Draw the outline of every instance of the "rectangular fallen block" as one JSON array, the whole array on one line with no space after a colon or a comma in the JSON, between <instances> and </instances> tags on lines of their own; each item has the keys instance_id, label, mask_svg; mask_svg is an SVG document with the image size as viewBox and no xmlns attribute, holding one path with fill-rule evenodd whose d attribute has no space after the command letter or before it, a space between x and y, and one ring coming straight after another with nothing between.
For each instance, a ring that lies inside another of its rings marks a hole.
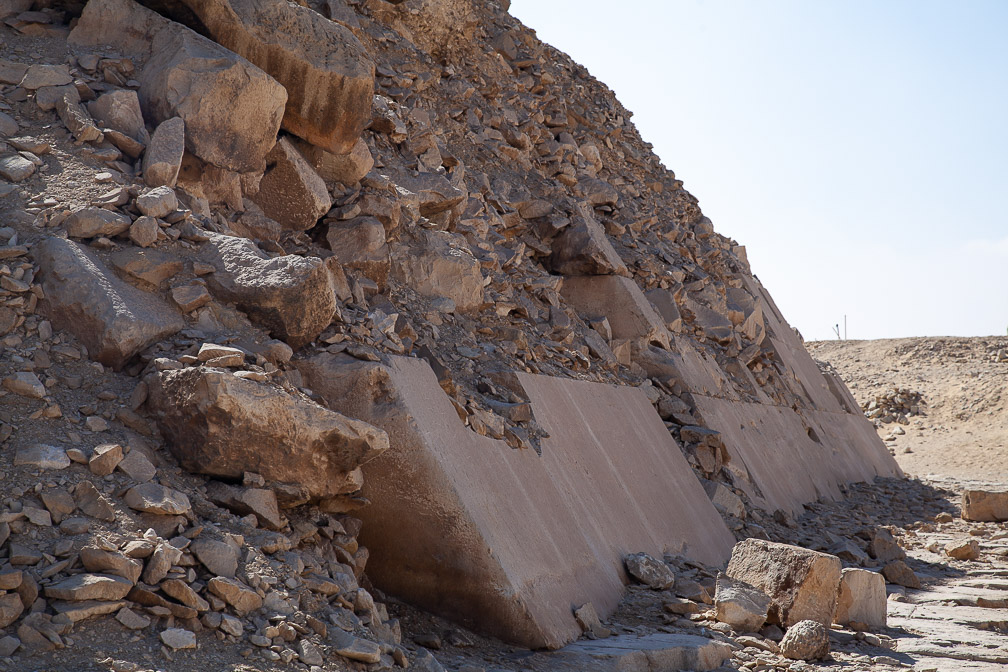
<instances>
[{"instance_id":1,"label":"rectangular fallen block","mask_svg":"<svg viewBox=\"0 0 1008 672\"><path fill-rule=\"evenodd\" d=\"M677 672L681 670L706 671L717 669L731 657L731 647L727 644L700 636L681 634L658 633L641 637L626 635L597 640L578 641L550 655L550 668L558 672L580 672L588 670L595 672Z\"/></svg>"},{"instance_id":2,"label":"rectangular fallen block","mask_svg":"<svg viewBox=\"0 0 1008 672\"><path fill-rule=\"evenodd\" d=\"M719 566L728 556L734 540L652 406L640 389L522 374L517 374L539 423L550 435L542 440L542 455L475 434L464 426L426 361L394 356L388 366L325 353L297 364L308 385L326 399L332 408L387 430L392 448L365 466L364 494L372 503L355 514L364 520L361 542L371 551L368 574L382 590L498 638L532 648L558 648L581 633L572 610L590 601L602 617L615 611L628 581L623 564L624 554L642 551L659 557L667 551Z\"/></svg>"},{"instance_id":3,"label":"rectangular fallen block","mask_svg":"<svg viewBox=\"0 0 1008 672\"><path fill-rule=\"evenodd\" d=\"M997 492L978 490L965 490L962 497L961 516L964 520L993 522L1002 521L1008 521L1008 492Z\"/></svg>"}]
</instances>

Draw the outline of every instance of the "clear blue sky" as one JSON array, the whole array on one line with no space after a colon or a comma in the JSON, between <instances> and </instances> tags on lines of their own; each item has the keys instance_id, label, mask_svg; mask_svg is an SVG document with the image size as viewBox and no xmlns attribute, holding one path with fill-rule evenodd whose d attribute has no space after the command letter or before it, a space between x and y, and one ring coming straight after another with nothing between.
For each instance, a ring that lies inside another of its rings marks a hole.
<instances>
[{"instance_id":1,"label":"clear blue sky","mask_svg":"<svg viewBox=\"0 0 1008 672\"><path fill-rule=\"evenodd\" d=\"M849 338L1006 334L1008 315L1008 1L852 0L629 0L620 3L598 0L512 0L511 14L571 56L617 93L644 137L696 197L718 231L745 244L754 273L764 282L789 321L808 339L833 337L832 327L847 314Z\"/></svg>"}]
</instances>

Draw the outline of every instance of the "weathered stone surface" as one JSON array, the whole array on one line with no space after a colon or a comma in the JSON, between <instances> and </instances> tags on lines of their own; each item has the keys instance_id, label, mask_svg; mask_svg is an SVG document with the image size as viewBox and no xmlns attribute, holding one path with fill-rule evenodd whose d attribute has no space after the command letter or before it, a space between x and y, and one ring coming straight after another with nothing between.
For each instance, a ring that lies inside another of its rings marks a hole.
<instances>
[{"instance_id":1,"label":"weathered stone surface","mask_svg":"<svg viewBox=\"0 0 1008 672\"><path fill-rule=\"evenodd\" d=\"M86 547L81 550L80 556L82 565L90 572L110 574L122 577L135 584L139 579L144 566L138 561L117 552L107 551L92 547Z\"/></svg>"},{"instance_id":2,"label":"weathered stone surface","mask_svg":"<svg viewBox=\"0 0 1008 672\"><path fill-rule=\"evenodd\" d=\"M801 620L814 620L829 627L836 609L837 594L841 575L841 563L837 557L798 547L751 538L736 544L726 571L727 576L752 585L766 594L771 600L768 612L768 622L787 628Z\"/></svg>"},{"instance_id":3,"label":"weathered stone surface","mask_svg":"<svg viewBox=\"0 0 1008 672\"><path fill-rule=\"evenodd\" d=\"M349 30L304 7L291 3L279 3L266 0L186 0L185 4L196 14L213 39L265 70L286 88L288 96L283 122L284 129L315 145L337 154L348 154L370 119L374 66L363 47Z\"/></svg>"},{"instance_id":4,"label":"weathered stone surface","mask_svg":"<svg viewBox=\"0 0 1008 672\"><path fill-rule=\"evenodd\" d=\"M94 574L78 574L65 579L57 583L45 586L43 590L46 596L50 598L72 601L92 600L107 601L124 599L134 585L130 581L120 576L98 573Z\"/></svg>"},{"instance_id":5,"label":"weathered stone surface","mask_svg":"<svg viewBox=\"0 0 1008 672\"><path fill-rule=\"evenodd\" d=\"M336 309L336 300L330 273L325 263L317 258L292 255L270 258L262 252L250 240L213 234L201 250L202 259L215 267L216 272L206 277L210 290L218 300L231 302L248 314L251 319L294 348L299 348L313 340L331 321Z\"/></svg>"},{"instance_id":6,"label":"weathered stone surface","mask_svg":"<svg viewBox=\"0 0 1008 672\"><path fill-rule=\"evenodd\" d=\"M185 325L180 316L159 298L134 288L115 277L92 252L73 242L58 238L48 238L34 246L33 254L40 267L42 283L46 296L45 307L53 326L70 332L86 345L91 358L118 370L134 355L153 343L179 331Z\"/></svg>"},{"instance_id":7,"label":"weathered stone surface","mask_svg":"<svg viewBox=\"0 0 1008 672\"><path fill-rule=\"evenodd\" d=\"M191 631L181 628L171 628L163 631L159 635L162 642L169 648L173 650L188 649L194 649L197 645L195 633Z\"/></svg>"},{"instance_id":8,"label":"weathered stone surface","mask_svg":"<svg viewBox=\"0 0 1008 672\"><path fill-rule=\"evenodd\" d=\"M144 144L149 141L140 106L140 102L136 92L129 89L117 89L103 94L88 104L88 110L94 120L104 128L109 128L124 134Z\"/></svg>"},{"instance_id":9,"label":"weathered stone surface","mask_svg":"<svg viewBox=\"0 0 1008 672\"><path fill-rule=\"evenodd\" d=\"M626 340L669 347L669 335L662 320L632 279L614 276L566 277L560 291L562 295L583 318L606 317L611 327L613 339Z\"/></svg>"},{"instance_id":10,"label":"weathered stone surface","mask_svg":"<svg viewBox=\"0 0 1008 672\"><path fill-rule=\"evenodd\" d=\"M128 230L131 224L130 218L120 213L108 209L93 207L89 207L73 211L64 221L64 227L68 236L75 238L91 238L99 236L113 237L123 233Z\"/></svg>"},{"instance_id":11,"label":"weathered stone surface","mask_svg":"<svg viewBox=\"0 0 1008 672\"><path fill-rule=\"evenodd\" d=\"M115 444L104 444L96 447L88 463L89 470L94 474L100 476L105 476L112 473L123 458L123 449L121 445Z\"/></svg>"},{"instance_id":12,"label":"weathered stone surface","mask_svg":"<svg viewBox=\"0 0 1008 672\"><path fill-rule=\"evenodd\" d=\"M150 625L151 619L138 613L127 607L122 607L117 613L116 620L129 630L140 630L144 629Z\"/></svg>"},{"instance_id":13,"label":"weathered stone surface","mask_svg":"<svg viewBox=\"0 0 1008 672\"><path fill-rule=\"evenodd\" d=\"M346 221L330 224L326 237L329 247L344 268L355 270L375 281L381 288L385 285L391 264L389 247L386 242L386 230L378 219L371 217L358 217Z\"/></svg>"},{"instance_id":14,"label":"weathered stone surface","mask_svg":"<svg viewBox=\"0 0 1008 672\"><path fill-rule=\"evenodd\" d=\"M960 560L976 560L979 556L979 542L975 539L960 539L949 543L945 547L945 552L949 557Z\"/></svg>"},{"instance_id":15,"label":"weathered stone surface","mask_svg":"<svg viewBox=\"0 0 1008 672\"><path fill-rule=\"evenodd\" d=\"M110 259L112 265L119 271L156 287L160 287L163 283L179 274L184 268L184 264L181 258L169 252L154 250L139 249L127 246L113 252Z\"/></svg>"},{"instance_id":16,"label":"weathered stone surface","mask_svg":"<svg viewBox=\"0 0 1008 672\"><path fill-rule=\"evenodd\" d=\"M913 589L918 589L922 587L919 579L913 570L902 560L896 560L883 567L882 573L887 582Z\"/></svg>"},{"instance_id":17,"label":"weathered stone surface","mask_svg":"<svg viewBox=\"0 0 1008 672\"><path fill-rule=\"evenodd\" d=\"M13 393L25 397L35 399L43 399L46 395L46 388L35 373L26 371L22 371L11 374L3 379L3 387Z\"/></svg>"},{"instance_id":18,"label":"weathered stone surface","mask_svg":"<svg viewBox=\"0 0 1008 672\"><path fill-rule=\"evenodd\" d=\"M884 577L876 572L855 568L843 568L837 602L837 608L834 622L843 625L858 626L870 629L886 628L887 606L887 596Z\"/></svg>"},{"instance_id":19,"label":"weathered stone surface","mask_svg":"<svg viewBox=\"0 0 1008 672\"><path fill-rule=\"evenodd\" d=\"M89 516L102 520L111 521L115 521L115 512L110 502L99 492L91 482L86 480L80 482L76 487L74 491L74 495L77 506L82 512Z\"/></svg>"},{"instance_id":20,"label":"weathered stone surface","mask_svg":"<svg viewBox=\"0 0 1008 672\"><path fill-rule=\"evenodd\" d=\"M977 521L1008 521L1008 492L998 492L979 490L967 490L963 492L962 498L961 515L964 520Z\"/></svg>"},{"instance_id":21,"label":"weathered stone surface","mask_svg":"<svg viewBox=\"0 0 1008 672\"><path fill-rule=\"evenodd\" d=\"M566 664L562 669L592 670L592 672L648 672L682 670L708 671L718 669L731 657L731 648L725 643L694 635L657 633L641 637L626 635L593 641L579 641L569 645L554 654L552 658L561 664Z\"/></svg>"},{"instance_id":22,"label":"weathered stone surface","mask_svg":"<svg viewBox=\"0 0 1008 672\"><path fill-rule=\"evenodd\" d=\"M767 595L758 589L742 581L736 580L722 574L717 578L714 602L716 608L718 621L729 624L735 630L739 632L758 632L766 622L770 599Z\"/></svg>"},{"instance_id":23,"label":"weathered stone surface","mask_svg":"<svg viewBox=\"0 0 1008 672\"><path fill-rule=\"evenodd\" d=\"M372 503L354 514L364 519L361 541L371 552L367 573L381 589L526 646L557 648L582 633L569 605L590 602L605 616L615 609L624 590L623 559L626 547L659 556L670 545L683 544L686 555L720 565L732 544L730 535L645 395L637 389L517 374L539 424L551 435L543 441L542 457L530 450L514 450L504 441L480 436L463 426L428 364L421 359L393 357L387 366L324 353L297 365L308 384L335 407L386 428L395 447L366 465L363 493ZM512 523L519 520L533 521L538 533L532 538ZM650 466L646 471L626 471L644 462ZM379 398L370 391L386 390Z\"/></svg>"},{"instance_id":24,"label":"weathered stone surface","mask_svg":"<svg viewBox=\"0 0 1008 672\"><path fill-rule=\"evenodd\" d=\"M197 539L191 546L191 550L194 556L214 575L233 579L237 570L238 562L238 556L235 550L227 543L211 539Z\"/></svg>"},{"instance_id":25,"label":"weathered stone surface","mask_svg":"<svg viewBox=\"0 0 1008 672\"><path fill-rule=\"evenodd\" d=\"M302 484L313 499L331 497L357 487L347 475L388 448L388 438L385 432L365 423L347 418L311 402L290 395L273 386L244 379L213 369L192 368L160 372L151 388L148 402L173 453L185 468L198 473L239 479L244 472L256 472L273 481Z\"/></svg>"},{"instance_id":26,"label":"weathered stone surface","mask_svg":"<svg viewBox=\"0 0 1008 672\"><path fill-rule=\"evenodd\" d=\"M290 141L282 137L266 157L266 171L252 200L260 207L265 215L290 230L303 231L313 227L317 222L331 207L332 201L325 183Z\"/></svg>"},{"instance_id":27,"label":"weathered stone surface","mask_svg":"<svg viewBox=\"0 0 1008 672\"><path fill-rule=\"evenodd\" d=\"M181 25L168 20L130 0L94 0L88 2L78 23L69 36L69 42L77 47L96 48L113 43L119 51L145 64L138 78L142 83L139 95L145 118L154 125L173 117L181 117L185 123L185 148L203 161L237 172L262 171L265 156L274 144L283 114L287 94L279 83L243 58Z\"/></svg>"},{"instance_id":28,"label":"weathered stone surface","mask_svg":"<svg viewBox=\"0 0 1008 672\"><path fill-rule=\"evenodd\" d=\"M334 154L321 148L304 141L298 140L293 143L306 160L326 183L335 183L351 186L360 181L374 167L374 161L367 144L363 139L359 137L349 154Z\"/></svg>"},{"instance_id":29,"label":"weathered stone surface","mask_svg":"<svg viewBox=\"0 0 1008 672\"><path fill-rule=\"evenodd\" d=\"M69 84L73 81L68 65L64 63L55 65L43 64L35 64L29 65L23 78L20 83L21 87L33 91L40 88L50 86L60 86Z\"/></svg>"},{"instance_id":30,"label":"weathered stone surface","mask_svg":"<svg viewBox=\"0 0 1008 672\"><path fill-rule=\"evenodd\" d=\"M254 514L259 524L265 528L279 530L283 528L286 520L280 515L276 494L273 490L262 488L242 488L228 486L222 483L214 483L208 486L207 496L212 501L238 515Z\"/></svg>"},{"instance_id":31,"label":"weathered stone surface","mask_svg":"<svg viewBox=\"0 0 1008 672\"><path fill-rule=\"evenodd\" d=\"M906 558L906 553L899 545L894 537L888 530L881 528L876 528L871 531L871 537L869 541L868 550L869 555L879 561L885 563Z\"/></svg>"},{"instance_id":32,"label":"weathered stone surface","mask_svg":"<svg viewBox=\"0 0 1008 672\"><path fill-rule=\"evenodd\" d=\"M812 620L802 620L789 627L780 643L781 654L790 659L811 661L825 658L829 652L829 634L828 627L819 622Z\"/></svg>"},{"instance_id":33,"label":"weathered stone surface","mask_svg":"<svg viewBox=\"0 0 1008 672\"><path fill-rule=\"evenodd\" d=\"M155 483L143 483L131 488L126 493L123 501L134 510L161 515L183 515L192 509L188 496L181 492Z\"/></svg>"},{"instance_id":34,"label":"weathered stone surface","mask_svg":"<svg viewBox=\"0 0 1008 672\"><path fill-rule=\"evenodd\" d=\"M138 450L134 450L129 453L118 463L117 468L138 483L142 483L150 481L156 474L156 468L144 454Z\"/></svg>"},{"instance_id":35,"label":"weathered stone surface","mask_svg":"<svg viewBox=\"0 0 1008 672\"><path fill-rule=\"evenodd\" d=\"M594 218L589 208L581 205L569 225L553 240L549 266L554 272L569 276L618 275L629 275L627 268L612 245L602 227Z\"/></svg>"},{"instance_id":36,"label":"weathered stone surface","mask_svg":"<svg viewBox=\"0 0 1008 672\"><path fill-rule=\"evenodd\" d=\"M9 181L16 183L21 182L31 176L35 171L35 165L31 162L18 154L14 154L0 157L0 176Z\"/></svg>"},{"instance_id":37,"label":"weathered stone surface","mask_svg":"<svg viewBox=\"0 0 1008 672\"><path fill-rule=\"evenodd\" d=\"M30 466L42 469L64 469L70 466L71 461L67 455L66 450L60 447L46 444L34 444L16 449L13 464Z\"/></svg>"},{"instance_id":38,"label":"weathered stone surface","mask_svg":"<svg viewBox=\"0 0 1008 672\"><path fill-rule=\"evenodd\" d=\"M138 196L136 200L137 208L145 215L154 218L162 218L175 211L178 206L178 202L174 189L167 186L160 186L155 188L148 190Z\"/></svg>"},{"instance_id":39,"label":"weathered stone surface","mask_svg":"<svg viewBox=\"0 0 1008 672\"><path fill-rule=\"evenodd\" d=\"M91 142L103 139L103 135L86 109L80 101L80 95L67 93L56 101L55 108L62 122L78 142Z\"/></svg>"},{"instance_id":40,"label":"weathered stone surface","mask_svg":"<svg viewBox=\"0 0 1008 672\"><path fill-rule=\"evenodd\" d=\"M657 559L646 553L635 553L625 556L624 561L627 572L640 582L655 590L666 590L674 585L675 577L671 569L662 561Z\"/></svg>"},{"instance_id":41,"label":"weathered stone surface","mask_svg":"<svg viewBox=\"0 0 1008 672\"><path fill-rule=\"evenodd\" d=\"M209 610L209 606L208 602L198 595L195 590L183 581L176 579L166 579L159 584L160 590L170 597L187 606L200 612Z\"/></svg>"},{"instance_id":42,"label":"weathered stone surface","mask_svg":"<svg viewBox=\"0 0 1008 672\"><path fill-rule=\"evenodd\" d=\"M479 263L472 254L463 236L444 231L419 230L411 243L401 242L391 246L392 277L409 286L422 295L431 298L447 298L452 300L458 310L463 312L475 310L482 305L484 281Z\"/></svg>"},{"instance_id":43,"label":"weathered stone surface","mask_svg":"<svg viewBox=\"0 0 1008 672\"><path fill-rule=\"evenodd\" d=\"M144 183L151 187L164 186L174 187L180 170L185 148L185 122L181 117L173 116L162 121L155 130L145 152L142 165Z\"/></svg>"},{"instance_id":44,"label":"weathered stone surface","mask_svg":"<svg viewBox=\"0 0 1008 672\"><path fill-rule=\"evenodd\" d=\"M262 598L253 590L239 580L222 577L214 577L208 583L208 588L210 592L219 597L232 607L239 616L243 616L262 607Z\"/></svg>"},{"instance_id":45,"label":"weathered stone surface","mask_svg":"<svg viewBox=\"0 0 1008 672\"><path fill-rule=\"evenodd\" d=\"M0 595L0 628L5 628L17 620L22 613L24 609L23 603L17 593L9 593L4 595Z\"/></svg>"}]
</instances>

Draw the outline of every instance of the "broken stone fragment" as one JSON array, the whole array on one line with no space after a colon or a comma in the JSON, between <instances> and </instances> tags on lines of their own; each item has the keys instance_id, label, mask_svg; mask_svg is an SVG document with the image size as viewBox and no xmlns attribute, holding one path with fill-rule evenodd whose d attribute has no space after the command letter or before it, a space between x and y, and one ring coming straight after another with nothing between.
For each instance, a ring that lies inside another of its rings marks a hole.
<instances>
[{"instance_id":1,"label":"broken stone fragment","mask_svg":"<svg viewBox=\"0 0 1008 672\"><path fill-rule=\"evenodd\" d=\"M88 103L87 108L91 115L101 126L112 129L132 138L146 145L149 139L144 122L137 93L129 89L117 89L102 94L95 100Z\"/></svg>"},{"instance_id":2,"label":"broken stone fragment","mask_svg":"<svg viewBox=\"0 0 1008 672\"><path fill-rule=\"evenodd\" d=\"M185 123L182 118L177 116L166 119L157 126L144 155L142 167L145 184L153 187L162 186L175 187L183 158L185 146Z\"/></svg>"},{"instance_id":3,"label":"broken stone fragment","mask_svg":"<svg viewBox=\"0 0 1008 672\"><path fill-rule=\"evenodd\" d=\"M238 565L238 555L234 548L227 543L211 539L201 539L194 540L191 546L191 552L204 567L214 575L229 578L235 578Z\"/></svg>"},{"instance_id":4,"label":"broken stone fragment","mask_svg":"<svg viewBox=\"0 0 1008 672\"><path fill-rule=\"evenodd\" d=\"M974 521L1008 521L1008 492L998 492L967 489L962 493L961 517L965 520Z\"/></svg>"},{"instance_id":5,"label":"broken stone fragment","mask_svg":"<svg viewBox=\"0 0 1008 672\"><path fill-rule=\"evenodd\" d=\"M90 572L111 574L125 578L132 584L136 584L140 578L143 566L138 560L128 557L118 552L104 550L92 547L84 547L80 553L81 564Z\"/></svg>"},{"instance_id":6,"label":"broken stone fragment","mask_svg":"<svg viewBox=\"0 0 1008 672\"><path fill-rule=\"evenodd\" d=\"M714 601L719 622L726 623L739 632L758 632L766 622L770 598L761 591L745 582L733 579L720 573L717 579Z\"/></svg>"},{"instance_id":7,"label":"broken stone fragment","mask_svg":"<svg viewBox=\"0 0 1008 672\"><path fill-rule=\"evenodd\" d=\"M0 157L0 176L9 181L16 183L21 182L29 177L34 173L36 168L35 164L18 154L11 155Z\"/></svg>"},{"instance_id":8,"label":"broken stone fragment","mask_svg":"<svg viewBox=\"0 0 1008 672\"><path fill-rule=\"evenodd\" d=\"M390 268L389 248L386 242L386 231L381 222L373 217L357 217L346 221L330 224L326 237L329 247L344 268L358 271L377 283L379 287L384 287Z\"/></svg>"},{"instance_id":9,"label":"broken stone fragment","mask_svg":"<svg viewBox=\"0 0 1008 672\"><path fill-rule=\"evenodd\" d=\"M137 208L145 215L154 218L163 218L175 211L178 207L178 200L173 188L166 186L159 186L143 193L137 197L136 202Z\"/></svg>"},{"instance_id":10,"label":"broken stone fragment","mask_svg":"<svg viewBox=\"0 0 1008 672\"><path fill-rule=\"evenodd\" d=\"M887 596L884 577L879 573L857 568L843 568L839 590L836 614L834 618L835 623L861 628L878 629L885 628L887 621Z\"/></svg>"},{"instance_id":11,"label":"broken stone fragment","mask_svg":"<svg viewBox=\"0 0 1008 672\"><path fill-rule=\"evenodd\" d=\"M209 35L222 45L248 59L278 80L288 92L283 121L284 129L319 147L336 154L348 154L369 121L373 90L374 66L362 45L348 29L294 3L280 3L266 0L184 0L184 4L193 11Z\"/></svg>"},{"instance_id":12,"label":"broken stone fragment","mask_svg":"<svg viewBox=\"0 0 1008 672\"><path fill-rule=\"evenodd\" d=\"M91 238L102 236L110 238L119 235L128 230L131 224L130 218L118 212L103 208L93 207L88 207L73 211L64 220L63 225L69 237L76 238Z\"/></svg>"},{"instance_id":13,"label":"broken stone fragment","mask_svg":"<svg viewBox=\"0 0 1008 672\"><path fill-rule=\"evenodd\" d=\"M35 444L15 450L14 465L23 465L43 469L64 469L70 466L71 461L64 449L59 447L45 444Z\"/></svg>"},{"instance_id":14,"label":"broken stone fragment","mask_svg":"<svg viewBox=\"0 0 1008 672\"><path fill-rule=\"evenodd\" d=\"M975 539L960 539L949 543L945 547L945 552L949 557L960 560L976 560L979 556L979 542Z\"/></svg>"},{"instance_id":15,"label":"broken stone fragment","mask_svg":"<svg viewBox=\"0 0 1008 672\"><path fill-rule=\"evenodd\" d=\"M332 203L326 184L289 140L281 138L266 158L266 171L261 180L258 191L250 199L262 209L263 214L288 230L303 231L313 227L330 208Z\"/></svg>"},{"instance_id":16,"label":"broken stone fragment","mask_svg":"<svg viewBox=\"0 0 1008 672\"><path fill-rule=\"evenodd\" d=\"M17 395L35 399L43 399L46 395L46 388L34 372L21 371L12 374L3 379L3 387Z\"/></svg>"},{"instance_id":17,"label":"broken stone fragment","mask_svg":"<svg viewBox=\"0 0 1008 672\"><path fill-rule=\"evenodd\" d=\"M602 227L595 219L588 207L580 205L571 222L553 241L551 246L550 267L554 272L567 276L620 275L625 276L629 274L627 267L619 256Z\"/></svg>"},{"instance_id":18,"label":"broken stone fragment","mask_svg":"<svg viewBox=\"0 0 1008 672\"><path fill-rule=\"evenodd\" d=\"M301 140L294 142L295 146L323 180L328 184L334 183L352 186L361 180L374 167L374 161L367 144L363 139L359 137L350 153L345 155L335 154Z\"/></svg>"},{"instance_id":19,"label":"broken stone fragment","mask_svg":"<svg viewBox=\"0 0 1008 672\"><path fill-rule=\"evenodd\" d=\"M222 599L235 610L239 616L244 616L262 607L262 598L253 590L239 580L219 576L211 579L208 583L208 588L211 593Z\"/></svg>"},{"instance_id":20,"label":"broken stone fragment","mask_svg":"<svg viewBox=\"0 0 1008 672\"><path fill-rule=\"evenodd\" d=\"M181 628L170 628L161 632L159 636L163 644L172 650L193 649L197 647L196 636L192 631Z\"/></svg>"},{"instance_id":21,"label":"broken stone fragment","mask_svg":"<svg viewBox=\"0 0 1008 672\"><path fill-rule=\"evenodd\" d=\"M40 268L42 284L46 297L44 308L54 327L68 331L85 344L91 357L117 370L137 353L152 344L182 329L184 322L178 314L159 298L128 285L111 273L94 253L69 240L50 237L34 246L33 254Z\"/></svg>"},{"instance_id":22,"label":"broken stone fragment","mask_svg":"<svg viewBox=\"0 0 1008 672\"><path fill-rule=\"evenodd\" d=\"M882 573L887 582L913 589L920 589L921 585L920 580L912 569L902 560L896 560L883 567Z\"/></svg>"},{"instance_id":23,"label":"broken stone fragment","mask_svg":"<svg viewBox=\"0 0 1008 672\"><path fill-rule=\"evenodd\" d=\"M130 581L122 577L108 574L96 573L92 574L80 574L72 576L57 583L44 586L44 594L50 598L72 601L91 600L109 601L114 600L120 600L126 597L133 585Z\"/></svg>"},{"instance_id":24,"label":"broken stone fragment","mask_svg":"<svg viewBox=\"0 0 1008 672\"><path fill-rule=\"evenodd\" d=\"M336 309L336 299L329 269L320 258L291 255L271 258L256 247L252 241L240 238L211 234L210 239L201 249L201 258L217 270L207 277L210 292L221 301L231 302L248 314L251 320L269 330L272 335L283 340L296 349L310 342L330 324Z\"/></svg>"},{"instance_id":25,"label":"broken stone fragment","mask_svg":"<svg viewBox=\"0 0 1008 672\"><path fill-rule=\"evenodd\" d=\"M237 479L245 472L255 472L274 482L303 484L312 500L317 500L356 490L359 486L353 473L358 467L388 448L388 437L384 432L365 423L350 419L307 400L290 395L271 385L243 379L218 370L196 367L160 372L151 384L148 403L171 450L184 467L197 473Z\"/></svg>"},{"instance_id":26,"label":"broken stone fragment","mask_svg":"<svg viewBox=\"0 0 1008 672\"><path fill-rule=\"evenodd\" d=\"M765 593L771 600L768 612L768 622L787 628L801 620L814 620L828 627L834 616L841 573L841 562L835 556L794 546L750 538L735 544L726 572L729 577L750 584Z\"/></svg>"},{"instance_id":27,"label":"broken stone fragment","mask_svg":"<svg viewBox=\"0 0 1008 672\"><path fill-rule=\"evenodd\" d=\"M391 246L392 276L427 298L447 298L452 300L459 311L466 312L479 308L483 302L483 290L484 282L479 263L472 254L463 236L445 231L421 230L416 232L412 242L403 241Z\"/></svg>"},{"instance_id":28,"label":"broken stone fragment","mask_svg":"<svg viewBox=\"0 0 1008 672\"><path fill-rule=\"evenodd\" d=\"M187 496L182 492L154 483L144 483L133 487L126 492L123 502L134 510L161 515L183 515L191 511L191 505Z\"/></svg>"},{"instance_id":29,"label":"broken stone fragment","mask_svg":"<svg viewBox=\"0 0 1008 672\"><path fill-rule=\"evenodd\" d=\"M655 590L664 590L674 586L675 576L671 569L662 561L658 560L646 553L636 553L628 555L624 558L624 563L629 574L637 580Z\"/></svg>"},{"instance_id":30,"label":"broken stone fragment","mask_svg":"<svg viewBox=\"0 0 1008 672\"><path fill-rule=\"evenodd\" d=\"M77 95L66 94L56 102L56 110L62 122L78 142L91 142L100 141L103 137L101 130L96 125Z\"/></svg>"}]
</instances>

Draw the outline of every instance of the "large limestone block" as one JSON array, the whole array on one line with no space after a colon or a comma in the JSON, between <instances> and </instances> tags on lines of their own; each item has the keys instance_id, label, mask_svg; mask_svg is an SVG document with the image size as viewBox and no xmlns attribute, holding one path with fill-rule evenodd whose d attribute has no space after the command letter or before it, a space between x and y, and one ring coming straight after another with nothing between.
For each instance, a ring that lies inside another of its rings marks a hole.
<instances>
[{"instance_id":1,"label":"large limestone block","mask_svg":"<svg viewBox=\"0 0 1008 672\"><path fill-rule=\"evenodd\" d=\"M392 274L395 279L409 286L424 296L432 298L442 297L451 299L458 310L465 312L479 308L483 302L483 290L484 282L479 263L472 254L463 236L445 231L419 230L411 243L401 242L391 247Z\"/></svg>"},{"instance_id":2,"label":"large limestone block","mask_svg":"<svg viewBox=\"0 0 1008 672\"><path fill-rule=\"evenodd\" d=\"M364 48L350 30L297 3L270 0L184 0L184 4L195 13L208 33L215 41L246 58L267 72L286 88L288 96L283 122L284 129L327 151L343 155L350 153L361 133L370 121L371 103L374 86L374 66Z\"/></svg>"},{"instance_id":3,"label":"large limestone block","mask_svg":"<svg viewBox=\"0 0 1008 672\"><path fill-rule=\"evenodd\" d=\"M200 251L201 258L215 267L216 272L207 276L209 290L220 300L232 302L255 322L268 330L275 337L283 340L295 349L310 342L330 324L336 309L336 301L330 272L325 262L318 258L289 255L271 258L260 250L252 241L241 238L212 234Z\"/></svg>"},{"instance_id":4,"label":"large limestone block","mask_svg":"<svg viewBox=\"0 0 1008 672\"><path fill-rule=\"evenodd\" d=\"M962 497L961 516L964 520L993 522L998 521L1008 521L1008 492L997 492L978 490L965 490Z\"/></svg>"},{"instance_id":5,"label":"large limestone block","mask_svg":"<svg viewBox=\"0 0 1008 672\"><path fill-rule=\"evenodd\" d=\"M834 622L843 625L854 625L871 629L881 629L887 626L887 595L884 577L879 573L857 568L845 568L842 572L838 595L836 612Z\"/></svg>"},{"instance_id":6,"label":"large limestone block","mask_svg":"<svg viewBox=\"0 0 1008 672\"><path fill-rule=\"evenodd\" d=\"M239 173L263 171L265 157L275 143L287 98L284 87L249 61L208 39L130 0L90 0L68 40L71 45L104 51L108 46L145 64L137 78L142 83L139 94L144 116L149 123L156 124L173 117L181 117L185 122L185 149L206 162Z\"/></svg>"},{"instance_id":7,"label":"large limestone block","mask_svg":"<svg viewBox=\"0 0 1008 672\"><path fill-rule=\"evenodd\" d=\"M143 292L117 278L93 252L74 242L59 238L48 238L33 248L33 255L40 267L42 283L46 298L44 306L54 326L70 332L86 345L92 358L117 370L136 354L156 342L181 330L186 325L181 316L157 296Z\"/></svg>"},{"instance_id":8,"label":"large limestone block","mask_svg":"<svg viewBox=\"0 0 1008 672\"><path fill-rule=\"evenodd\" d=\"M333 204L325 183L300 153L286 138L281 138L266 157L267 170L261 181L257 193L251 198L262 210L265 215L290 230L304 231L314 226Z\"/></svg>"},{"instance_id":9,"label":"large limestone block","mask_svg":"<svg viewBox=\"0 0 1008 672\"><path fill-rule=\"evenodd\" d=\"M591 602L603 618L615 610L628 582L622 559L629 550L659 556L669 550L711 564L723 563L733 539L644 393L636 388L517 374L539 423L550 435L542 441L542 452L511 449L504 441L477 435L464 426L425 360L393 356L386 365L325 353L297 363L309 386L324 397L332 407L387 430L393 448L366 465L364 494L372 503L355 514L364 519L361 541L371 552L367 573L382 590L502 638L531 648L557 648L581 634L571 607Z\"/></svg>"},{"instance_id":10,"label":"large limestone block","mask_svg":"<svg viewBox=\"0 0 1008 672\"><path fill-rule=\"evenodd\" d=\"M765 593L771 600L768 611L768 621L785 628L803 620L814 620L829 628L836 610L837 596L841 575L841 561L835 556L785 544L750 538L735 544L726 573L729 577L750 584Z\"/></svg>"},{"instance_id":11,"label":"large limestone block","mask_svg":"<svg viewBox=\"0 0 1008 672\"><path fill-rule=\"evenodd\" d=\"M594 218L589 208L581 205L570 223L553 241L551 247L550 265L554 272L569 276L618 275L629 275L628 270L609 240L603 228Z\"/></svg>"},{"instance_id":12,"label":"large limestone block","mask_svg":"<svg viewBox=\"0 0 1008 672\"><path fill-rule=\"evenodd\" d=\"M148 404L170 449L183 467L193 472L232 479L240 479L244 472L256 472L273 481L303 486L312 500L321 500L358 489L358 478L349 474L388 448L389 440L385 432L366 423L351 419L302 398L293 396L274 386L237 377L230 372L212 368L196 367L160 372L150 385Z\"/></svg>"},{"instance_id":13,"label":"large limestone block","mask_svg":"<svg viewBox=\"0 0 1008 672\"><path fill-rule=\"evenodd\" d=\"M662 319L632 279L616 276L583 276L565 278L561 290L561 296L583 317L607 317L615 340L625 339L646 344L655 344L669 349L669 334Z\"/></svg>"}]
</instances>

